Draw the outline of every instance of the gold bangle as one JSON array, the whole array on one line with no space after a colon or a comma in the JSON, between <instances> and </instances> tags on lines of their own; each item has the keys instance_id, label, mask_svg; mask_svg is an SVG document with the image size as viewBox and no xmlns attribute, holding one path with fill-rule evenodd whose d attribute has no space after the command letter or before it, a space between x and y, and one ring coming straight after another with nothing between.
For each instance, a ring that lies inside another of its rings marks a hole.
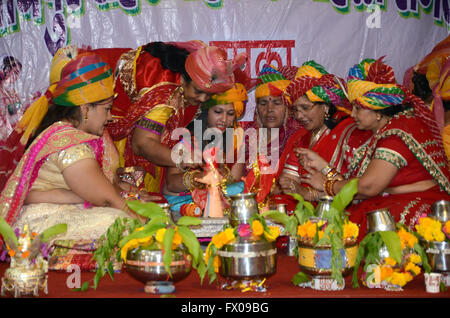
<instances>
[{"instance_id":1,"label":"gold bangle","mask_svg":"<svg viewBox=\"0 0 450 318\"><path fill-rule=\"evenodd\" d=\"M333 190L333 189L334 184L339 180L335 179L327 179L324 184L325 191L328 195L333 196L335 196L336 195Z\"/></svg>"},{"instance_id":2,"label":"gold bangle","mask_svg":"<svg viewBox=\"0 0 450 318\"><path fill-rule=\"evenodd\" d=\"M332 169L328 164L327 166L322 169L321 172L322 174L326 176Z\"/></svg>"},{"instance_id":3,"label":"gold bangle","mask_svg":"<svg viewBox=\"0 0 450 318\"><path fill-rule=\"evenodd\" d=\"M183 183L185 186L187 190L191 191L194 189L194 185L193 174L195 171L195 170L193 171L186 171L183 175Z\"/></svg>"},{"instance_id":4,"label":"gold bangle","mask_svg":"<svg viewBox=\"0 0 450 318\"><path fill-rule=\"evenodd\" d=\"M190 174L190 182L192 189L201 189L205 188L205 184L202 183L195 180L195 175L197 174L201 174L201 171L197 170L192 170Z\"/></svg>"},{"instance_id":5,"label":"gold bangle","mask_svg":"<svg viewBox=\"0 0 450 318\"><path fill-rule=\"evenodd\" d=\"M332 168L327 174L327 176L326 174L327 179L333 179L337 174L338 176L338 171L337 173L336 169Z\"/></svg>"}]
</instances>

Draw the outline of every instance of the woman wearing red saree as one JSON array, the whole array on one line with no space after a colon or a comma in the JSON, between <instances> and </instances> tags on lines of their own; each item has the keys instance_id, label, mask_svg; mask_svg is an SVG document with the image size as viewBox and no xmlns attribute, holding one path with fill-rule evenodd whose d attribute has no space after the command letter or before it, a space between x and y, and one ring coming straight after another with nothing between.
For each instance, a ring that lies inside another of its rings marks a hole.
<instances>
[{"instance_id":1,"label":"woman wearing red saree","mask_svg":"<svg viewBox=\"0 0 450 318\"><path fill-rule=\"evenodd\" d=\"M410 93L407 89L396 84L393 69L380 60L367 59L350 69L348 80L349 99L353 106L352 116L360 129L373 131L373 136L355 151L353 159L346 174L328 179L316 171L325 167L327 162L306 148L300 151L311 169L306 181L314 187L331 195L335 195L351 178L359 178L357 199L363 200L359 203L350 205L347 209L350 213L349 219L360 225L360 239L364 238L367 230L366 212L382 208L388 208L395 221L412 228L420 215L429 213L431 205L438 200L450 200L450 171L443 147L437 134L432 129L436 123L428 107L417 97Z\"/></svg>"},{"instance_id":2,"label":"woman wearing red saree","mask_svg":"<svg viewBox=\"0 0 450 318\"><path fill-rule=\"evenodd\" d=\"M202 41L190 41L188 42L155 42L142 46L135 50L113 49L100 49L95 51L106 59L115 70L117 99L114 104L113 113L117 118L108 128L121 156L121 167L143 167L146 172L144 183L147 191L161 193L166 175L167 168L175 167L181 170L198 166L190 157L180 163L175 162L171 155L173 146L180 140L171 134L178 128L184 128L193 120L198 110L199 104L208 100L212 94L222 92L230 88L234 83L234 71L245 62L245 54L238 54L234 60L227 60L225 51L216 47L207 47Z\"/></svg>"},{"instance_id":3,"label":"woman wearing red saree","mask_svg":"<svg viewBox=\"0 0 450 318\"><path fill-rule=\"evenodd\" d=\"M250 192L257 193L256 200L259 204L261 208L267 208L270 204L269 199L269 195L272 189L275 185L275 174L282 154L289 138L300 128L300 124L294 119L289 116L288 107L283 98L283 94L291 81L285 77L291 74L290 69L285 67L279 69L283 69L284 73L270 65L265 64L259 73L255 93L256 106L253 122L241 122L244 131L245 159L246 167L244 172L245 192Z\"/></svg>"},{"instance_id":4,"label":"woman wearing red saree","mask_svg":"<svg viewBox=\"0 0 450 318\"><path fill-rule=\"evenodd\" d=\"M302 182L302 178L307 171L303 168L296 155L296 148L307 148L316 152L328 162L330 168L334 168L341 173L346 173L347 161L351 158L353 149L359 146L369 137L370 133L359 130L350 115L351 106L339 85L335 76L329 73L320 65L313 61L307 61L297 71L296 77L287 88L285 95L294 117L303 126L288 141L287 145L281 157L277 177L281 190L286 193L299 193L307 200L313 202L318 200L325 193L316 190L307 184ZM349 146L344 153L338 152L344 142Z\"/></svg>"}]
</instances>

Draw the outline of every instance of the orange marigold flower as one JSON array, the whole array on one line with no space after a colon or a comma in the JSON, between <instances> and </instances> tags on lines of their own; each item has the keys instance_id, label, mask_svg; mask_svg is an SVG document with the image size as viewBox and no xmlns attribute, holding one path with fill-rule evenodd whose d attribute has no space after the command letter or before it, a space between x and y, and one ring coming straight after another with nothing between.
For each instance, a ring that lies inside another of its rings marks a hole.
<instances>
[{"instance_id":1,"label":"orange marigold flower","mask_svg":"<svg viewBox=\"0 0 450 318\"><path fill-rule=\"evenodd\" d=\"M307 236L306 235L306 227L303 225L299 225L297 229L297 232L298 236L303 237Z\"/></svg>"},{"instance_id":2,"label":"orange marigold flower","mask_svg":"<svg viewBox=\"0 0 450 318\"><path fill-rule=\"evenodd\" d=\"M394 259L390 257L386 257L384 260L386 265L391 266L395 266L397 263Z\"/></svg>"},{"instance_id":3,"label":"orange marigold flower","mask_svg":"<svg viewBox=\"0 0 450 318\"><path fill-rule=\"evenodd\" d=\"M262 225L260 221L256 220L255 219L252 223L252 231L253 235L258 236L262 235L264 231L263 225Z\"/></svg>"},{"instance_id":4,"label":"orange marigold flower","mask_svg":"<svg viewBox=\"0 0 450 318\"><path fill-rule=\"evenodd\" d=\"M421 255L415 254L414 253L410 255L409 260L411 262L414 264L420 264L422 261L421 257L419 256Z\"/></svg>"},{"instance_id":5,"label":"orange marigold flower","mask_svg":"<svg viewBox=\"0 0 450 318\"><path fill-rule=\"evenodd\" d=\"M172 249L176 249L178 246L182 244L182 238L178 232L179 231L175 232L173 239L173 244Z\"/></svg>"},{"instance_id":6,"label":"orange marigold flower","mask_svg":"<svg viewBox=\"0 0 450 318\"><path fill-rule=\"evenodd\" d=\"M406 265L405 270L405 271L410 272L412 272L414 275L415 276L419 275L421 271L421 268L413 263L411 262L410 262Z\"/></svg>"},{"instance_id":7,"label":"orange marigold flower","mask_svg":"<svg viewBox=\"0 0 450 318\"><path fill-rule=\"evenodd\" d=\"M316 223L311 223L313 222L309 221L306 224L307 228L306 229L306 235L310 238L314 238L316 234L317 230L317 226Z\"/></svg>"},{"instance_id":8,"label":"orange marigold flower","mask_svg":"<svg viewBox=\"0 0 450 318\"><path fill-rule=\"evenodd\" d=\"M349 238L354 238L358 237L359 233L359 228L355 223L351 222L347 222L344 224L343 231L343 237L344 239Z\"/></svg>"},{"instance_id":9,"label":"orange marigold flower","mask_svg":"<svg viewBox=\"0 0 450 318\"><path fill-rule=\"evenodd\" d=\"M268 231L264 231L264 236L268 242L271 242L276 240L280 234L280 230L279 227L275 226L268 226Z\"/></svg>"},{"instance_id":10,"label":"orange marigold flower","mask_svg":"<svg viewBox=\"0 0 450 318\"><path fill-rule=\"evenodd\" d=\"M212 241L211 241L216 247L216 248L220 249L223 245L220 234L222 233L219 233L217 234L212 237Z\"/></svg>"},{"instance_id":11,"label":"orange marigold flower","mask_svg":"<svg viewBox=\"0 0 450 318\"><path fill-rule=\"evenodd\" d=\"M219 256L215 256L213 262L214 270L217 274L219 272L219 268L221 264L221 262Z\"/></svg>"},{"instance_id":12,"label":"orange marigold flower","mask_svg":"<svg viewBox=\"0 0 450 318\"><path fill-rule=\"evenodd\" d=\"M380 270L380 281L386 280L387 278L391 277L393 273L393 269L389 266L382 266Z\"/></svg>"},{"instance_id":13,"label":"orange marigold flower","mask_svg":"<svg viewBox=\"0 0 450 318\"><path fill-rule=\"evenodd\" d=\"M28 249L26 252L25 250L24 254L23 252L21 256L23 258L27 258L29 256L30 252Z\"/></svg>"}]
</instances>

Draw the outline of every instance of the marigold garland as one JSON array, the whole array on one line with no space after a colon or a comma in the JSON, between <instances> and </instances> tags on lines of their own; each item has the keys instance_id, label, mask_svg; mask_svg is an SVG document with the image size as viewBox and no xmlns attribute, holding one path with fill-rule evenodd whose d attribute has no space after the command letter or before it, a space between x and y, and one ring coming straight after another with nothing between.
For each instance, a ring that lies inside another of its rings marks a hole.
<instances>
[{"instance_id":1,"label":"marigold garland","mask_svg":"<svg viewBox=\"0 0 450 318\"><path fill-rule=\"evenodd\" d=\"M418 234L427 241L441 242L443 241L450 236L448 230L450 228L449 220L443 225L440 221L426 216L423 216L418 219L417 225L416 223L415 228Z\"/></svg>"},{"instance_id":2,"label":"marigold garland","mask_svg":"<svg viewBox=\"0 0 450 318\"><path fill-rule=\"evenodd\" d=\"M272 242L276 240L280 234L280 228L277 226L267 226L264 220L261 216L257 215L247 224L240 224L234 227L229 227L218 233L213 236L205 252L205 262L208 267L210 257L213 257L212 265L215 273L218 273L220 265L220 258L216 255L216 251L222 248L223 246L234 242L237 237L254 237L256 240L261 237L265 238L268 242Z\"/></svg>"}]
</instances>

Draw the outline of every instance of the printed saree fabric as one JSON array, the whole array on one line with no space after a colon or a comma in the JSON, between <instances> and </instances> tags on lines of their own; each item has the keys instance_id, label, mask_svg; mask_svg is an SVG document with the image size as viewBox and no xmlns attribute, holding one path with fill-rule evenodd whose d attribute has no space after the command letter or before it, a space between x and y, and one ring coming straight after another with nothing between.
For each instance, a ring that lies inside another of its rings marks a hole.
<instances>
[{"instance_id":1,"label":"printed saree fabric","mask_svg":"<svg viewBox=\"0 0 450 318\"><path fill-rule=\"evenodd\" d=\"M312 140L311 132L302 128L288 140L286 147L280 159L280 164L277 174L277 178L284 173L292 174L295 177L301 177L306 171L300 164L293 150L298 147L304 148L308 148L319 154L322 158L328 162L330 166L335 168L342 174L347 172L347 167L352 158L354 149L360 147L373 133L357 129L353 119L349 117L344 119L335 127L331 130L327 128L318 137L316 141ZM307 184L301 184L307 188Z\"/></svg>"},{"instance_id":2,"label":"printed saree fabric","mask_svg":"<svg viewBox=\"0 0 450 318\"><path fill-rule=\"evenodd\" d=\"M121 159L121 166L129 167L140 166L146 170L145 185L147 191L161 193L164 182L165 168L153 164L143 157L133 153L132 146L133 132L138 122L145 117L150 119L148 113L159 108L173 110L167 121L162 123L155 120L151 128L161 136L161 143L171 149L179 140L172 140L171 136L174 129L187 126L193 119L199 106L184 105L183 94L180 84L180 74L162 68L160 60L141 49L127 51L121 55L115 71L117 99L114 103L112 114L116 117L115 122L106 126L119 151ZM95 53L107 54L108 48ZM152 120L146 120L146 124L140 126L147 126Z\"/></svg>"},{"instance_id":3,"label":"printed saree fabric","mask_svg":"<svg viewBox=\"0 0 450 318\"><path fill-rule=\"evenodd\" d=\"M96 136L78 130L68 123L57 122L48 128L40 135L36 138L27 150L18 164L14 172L10 177L0 197L0 214L9 224L13 224L18 217L26 197L38 175L39 170L47 158L52 154L82 143L88 143L94 151L98 162L102 165L103 157L103 146L102 139Z\"/></svg>"},{"instance_id":4,"label":"printed saree fabric","mask_svg":"<svg viewBox=\"0 0 450 318\"><path fill-rule=\"evenodd\" d=\"M127 217L126 213L117 209L106 207L93 207L87 208L85 204L60 204L44 203L24 205L24 201L30 190L49 190L57 188L69 189L60 172L72 163L85 158L95 158L103 169L107 178L112 182L117 162L114 144L105 136L101 138L78 130L68 123L56 122L40 134L25 153L8 181L0 198L0 213L13 228L22 228L27 224L32 231L39 233L56 224L63 223L68 224L67 233L58 236L54 242L48 242L56 247L49 260L49 270L64 270L71 264L77 264L83 270L92 270L96 267L92 257L96 247L86 249L80 246L84 246L86 242L95 242L118 217Z\"/></svg>"},{"instance_id":5,"label":"printed saree fabric","mask_svg":"<svg viewBox=\"0 0 450 318\"><path fill-rule=\"evenodd\" d=\"M389 194L387 190L381 194L352 205L347 209L351 213L349 220L360 224L360 240L364 237L367 229L366 220L366 213L381 208L388 208L395 220L413 228L415 222L422 213L429 213L431 205L438 200L450 200L450 170L441 141L436 139L421 119L414 114L414 110L410 109L396 115L381 129L363 145L355 151L353 160L349 166L345 178L361 177L372 159L380 159L385 160L393 164L399 169L388 188L411 184L427 180L434 180L437 185L425 191L405 193Z\"/></svg>"}]
</instances>

